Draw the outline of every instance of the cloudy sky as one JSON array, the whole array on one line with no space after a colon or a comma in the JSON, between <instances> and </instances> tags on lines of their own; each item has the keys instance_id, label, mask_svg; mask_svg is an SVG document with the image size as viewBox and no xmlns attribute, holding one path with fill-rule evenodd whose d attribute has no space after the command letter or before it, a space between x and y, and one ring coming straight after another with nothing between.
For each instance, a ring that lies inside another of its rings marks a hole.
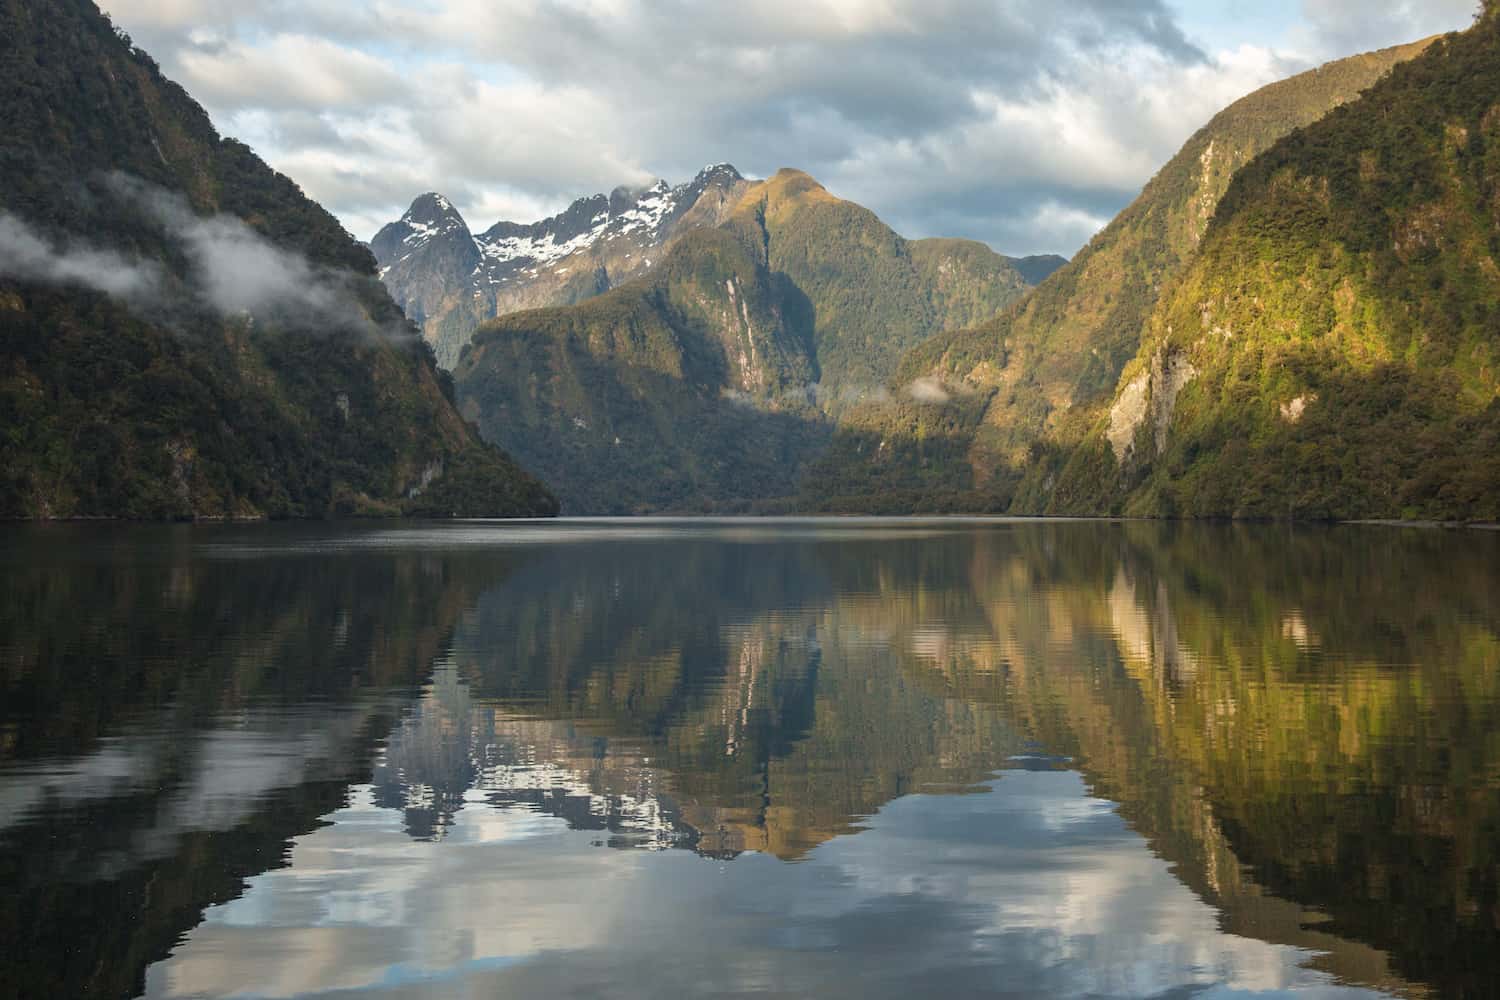
<instances>
[{"instance_id":1,"label":"cloudy sky","mask_svg":"<svg viewBox=\"0 0 1500 1000\"><path fill-rule=\"evenodd\" d=\"M365 239L428 189L446 193L475 228L545 217L579 196L660 177L684 181L708 163L727 161L754 177L791 165L810 171L836 193L869 206L907 236L972 236L1008 253L1075 252L1219 108L1259 86L1327 60L1469 24L1478 0L686 0L101 0L105 10L206 106L222 131L247 141Z\"/></svg>"}]
</instances>

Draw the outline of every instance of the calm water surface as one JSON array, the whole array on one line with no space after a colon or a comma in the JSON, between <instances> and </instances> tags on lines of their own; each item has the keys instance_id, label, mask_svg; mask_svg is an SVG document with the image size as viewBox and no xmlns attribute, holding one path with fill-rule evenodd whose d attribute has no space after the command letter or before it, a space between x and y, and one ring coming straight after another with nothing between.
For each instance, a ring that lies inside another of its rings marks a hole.
<instances>
[{"instance_id":1,"label":"calm water surface","mask_svg":"<svg viewBox=\"0 0 1500 1000\"><path fill-rule=\"evenodd\" d=\"M955 996L1500 996L1500 534L1399 529L999 522L638 522L610 523L202 527L57 526L0 530L0 992L19 997Z\"/></svg>"}]
</instances>

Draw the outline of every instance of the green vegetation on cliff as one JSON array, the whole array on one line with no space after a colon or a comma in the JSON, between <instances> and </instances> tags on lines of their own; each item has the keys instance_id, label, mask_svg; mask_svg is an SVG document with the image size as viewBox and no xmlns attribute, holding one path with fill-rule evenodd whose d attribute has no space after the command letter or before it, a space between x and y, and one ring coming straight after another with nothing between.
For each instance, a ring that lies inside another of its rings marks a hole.
<instances>
[{"instance_id":1,"label":"green vegetation on cliff","mask_svg":"<svg viewBox=\"0 0 1500 1000\"><path fill-rule=\"evenodd\" d=\"M835 197L804 172L784 169L768 180L750 186L729 225L760 248L768 268L789 278L808 297L815 310L814 339L824 400L834 410L877 391L889 380L901 355L936 333L974 323L1020 298L1030 288L1012 261L973 241L939 239L908 242L867 209Z\"/></svg>"},{"instance_id":2,"label":"green vegetation on cliff","mask_svg":"<svg viewBox=\"0 0 1500 1000\"><path fill-rule=\"evenodd\" d=\"M1083 446L1059 456L1056 493L1035 498L1061 512L1108 505L1136 513L1195 516L1500 519L1500 146L1500 23L1490 16L1468 31L1439 41L1370 90L1363 99L1288 137L1237 175L1194 262L1161 298L1137 358L1125 369L1113 409L1095 422Z\"/></svg>"},{"instance_id":3,"label":"green vegetation on cliff","mask_svg":"<svg viewBox=\"0 0 1500 1000\"><path fill-rule=\"evenodd\" d=\"M556 503L543 487L478 437L456 414L450 384L375 278L373 258L326 213L240 143L219 138L202 109L86 0L0 0L0 220L6 255L0 262L0 517L230 517L426 513L515 514L552 512Z\"/></svg>"},{"instance_id":4,"label":"green vegetation on cliff","mask_svg":"<svg viewBox=\"0 0 1500 1000\"><path fill-rule=\"evenodd\" d=\"M929 438L937 426L951 439L947 450L965 457L959 462L932 465L927 492L915 509L1007 509L1024 472L1031 470L1039 487L1052 472L1039 461L1051 439L1076 441L1092 423L1138 348L1161 289L1193 260L1216 207L1237 171L1277 140L1356 97L1397 64L1421 52L1429 41L1342 60L1261 89L1226 109L1199 131L1147 186L1139 197L1069 263L1025 297L980 326L945 332L924 341L902 359L893 378L894 398L849 414L828 455L810 475L804 491L810 506L867 509L891 478L910 478L905 456L913 450L901 442L914 428ZM920 380L934 380L952 400L946 414L933 414L934 394L916 401L904 390ZM1033 493L1013 501L1021 512L1040 509Z\"/></svg>"},{"instance_id":5,"label":"green vegetation on cliff","mask_svg":"<svg viewBox=\"0 0 1500 1000\"><path fill-rule=\"evenodd\" d=\"M730 232L705 229L686 234L647 276L577 306L511 314L480 328L454 368L463 412L477 421L482 432L556 486L571 512L618 514L734 506L788 495L804 454L825 433L807 398L817 372L812 345L812 308L803 295L782 276L774 275Z\"/></svg>"},{"instance_id":6,"label":"green vegetation on cliff","mask_svg":"<svg viewBox=\"0 0 1500 1000\"><path fill-rule=\"evenodd\" d=\"M724 227L688 230L646 276L571 307L508 314L480 329L454 369L463 411L483 432L558 489L569 512L622 513L650 511L780 509L829 437L831 421L865 395L880 395L900 352L940 330L993 314L1029 287L1013 263L982 244L960 240L906 241L864 208L838 199L800 171L783 170L770 180L750 185Z\"/></svg>"}]
</instances>

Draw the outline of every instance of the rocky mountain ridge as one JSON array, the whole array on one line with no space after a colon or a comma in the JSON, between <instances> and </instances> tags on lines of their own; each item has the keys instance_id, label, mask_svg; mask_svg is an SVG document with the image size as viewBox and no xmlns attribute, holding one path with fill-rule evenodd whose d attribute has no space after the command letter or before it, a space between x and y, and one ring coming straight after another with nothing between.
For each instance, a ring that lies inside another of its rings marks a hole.
<instances>
[{"instance_id":1,"label":"rocky mountain ridge","mask_svg":"<svg viewBox=\"0 0 1500 1000\"><path fill-rule=\"evenodd\" d=\"M410 317L421 326L441 365L452 368L472 332L482 321L522 309L571 304L604 292L647 271L665 246L687 229L720 225L749 183L728 163L705 167L692 181L674 186L662 180L642 189L616 188L612 193L580 198L558 215L529 224L502 221L475 235L447 198L433 192L418 197L402 219L383 228L370 243L380 268L380 276Z\"/></svg>"},{"instance_id":2,"label":"rocky mountain ridge","mask_svg":"<svg viewBox=\"0 0 1500 1000\"><path fill-rule=\"evenodd\" d=\"M422 328L442 367L453 368L476 327L489 320L523 310L576 304L645 274L685 231L730 224L749 193L764 189L769 182L748 180L729 163L707 166L690 181L675 186L662 179L645 188L621 188L576 200L563 212L532 224L501 221L476 235L449 200L435 191L419 196L401 219L384 227L369 244L380 265L380 276L407 314ZM982 254L1004 262L1008 283L1024 288L1037 283L1067 262L1056 255L1004 258L985 247ZM898 354L910 344L899 340L885 347ZM986 313L965 315L965 324L988 318Z\"/></svg>"}]
</instances>

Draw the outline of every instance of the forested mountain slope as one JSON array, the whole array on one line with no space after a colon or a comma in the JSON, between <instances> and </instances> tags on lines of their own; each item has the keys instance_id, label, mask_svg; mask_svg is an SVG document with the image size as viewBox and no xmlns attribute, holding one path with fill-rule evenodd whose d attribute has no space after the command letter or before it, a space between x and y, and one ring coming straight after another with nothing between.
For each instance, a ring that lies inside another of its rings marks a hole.
<instances>
[{"instance_id":1,"label":"forested mountain slope","mask_svg":"<svg viewBox=\"0 0 1500 1000\"><path fill-rule=\"evenodd\" d=\"M329 215L242 145L219 137L203 110L87 0L0 0L0 374L0 516L240 517L402 512L504 514L551 512L556 504L546 489L474 434L453 408L450 385L376 278L373 258Z\"/></svg>"},{"instance_id":2,"label":"forested mountain slope","mask_svg":"<svg viewBox=\"0 0 1500 1000\"><path fill-rule=\"evenodd\" d=\"M1021 297L1030 286L1012 261L973 241L940 240L907 241L866 208L834 196L802 171L786 169L746 190L727 226L743 234L750 244L759 247L766 266L790 279L808 298L815 310L814 340L820 369L820 395L833 410L881 393L903 353L938 333L990 316Z\"/></svg>"},{"instance_id":3,"label":"forested mountain slope","mask_svg":"<svg viewBox=\"0 0 1500 1000\"><path fill-rule=\"evenodd\" d=\"M794 495L799 475L825 444L837 415L862 398L880 393L900 352L937 332L993 314L1028 288L1015 263L977 242L959 240L906 241L866 209L835 197L805 173L785 169L769 180L748 185L721 227L698 227L679 234L645 276L571 307L511 313L480 328L454 368L463 410L484 432L556 486L571 513L757 509Z\"/></svg>"},{"instance_id":4,"label":"forested mountain slope","mask_svg":"<svg viewBox=\"0 0 1500 1000\"><path fill-rule=\"evenodd\" d=\"M1036 450L1052 439L1077 440L1112 393L1123 367L1135 355L1160 291L1194 259L1218 203L1239 170L1278 139L1354 99L1391 69L1431 45L1430 40L1341 60L1259 90L1227 108L1201 129L1144 189L1141 195L1067 265L989 322L929 338L902 359L892 382L893 399L846 415L845 426L805 487L809 505L839 508L946 509L1034 509L1035 494L1014 500L1021 476L1039 467Z\"/></svg>"},{"instance_id":5,"label":"forested mountain slope","mask_svg":"<svg viewBox=\"0 0 1500 1000\"><path fill-rule=\"evenodd\" d=\"M1362 98L1283 140L1239 174L1223 200L1198 256L1161 298L1111 404L1079 446L1046 457L1056 465L1053 490L1035 490L1028 502L1059 512L1104 508L1163 515L1373 518L1500 519L1500 19L1492 13L1464 33L1447 37L1396 70Z\"/></svg>"},{"instance_id":6,"label":"forested mountain slope","mask_svg":"<svg viewBox=\"0 0 1500 1000\"><path fill-rule=\"evenodd\" d=\"M556 486L569 512L622 514L660 510L710 510L787 496L808 451L827 435L807 390L816 380L812 309L805 296L782 276L772 274L734 234L703 228L682 237L648 276L573 307L514 313L479 329L455 370L463 413Z\"/></svg>"}]
</instances>

